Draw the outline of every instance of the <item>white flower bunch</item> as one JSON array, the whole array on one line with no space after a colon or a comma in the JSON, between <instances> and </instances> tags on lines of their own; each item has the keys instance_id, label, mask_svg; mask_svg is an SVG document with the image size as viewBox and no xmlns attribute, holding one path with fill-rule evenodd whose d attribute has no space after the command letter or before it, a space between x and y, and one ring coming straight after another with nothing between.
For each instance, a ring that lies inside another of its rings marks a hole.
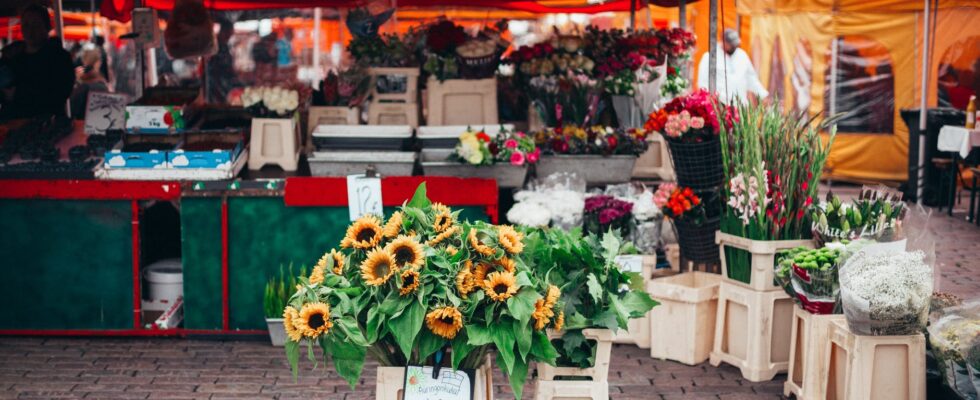
<instances>
[{"instance_id":1,"label":"white flower bunch","mask_svg":"<svg viewBox=\"0 0 980 400\"><path fill-rule=\"evenodd\" d=\"M860 251L847 260L839 272L842 292L842 303L850 325L857 333L868 334L911 334L920 331L924 326L933 288L933 268L924 261L925 255L922 251L885 253Z\"/></svg>"},{"instance_id":2,"label":"white flower bunch","mask_svg":"<svg viewBox=\"0 0 980 400\"><path fill-rule=\"evenodd\" d=\"M632 212L635 219L641 222L652 220L660 217L663 215L661 210L653 201L654 193L648 190L644 190L634 197L625 199L633 204Z\"/></svg>"},{"instance_id":3,"label":"white flower bunch","mask_svg":"<svg viewBox=\"0 0 980 400\"><path fill-rule=\"evenodd\" d=\"M557 226L575 226L580 224L584 207L585 194L571 189L554 189L532 190L519 191L515 195L515 204L507 214L508 220L513 223L528 226L536 227L547 226L550 222Z\"/></svg>"},{"instance_id":4,"label":"white flower bunch","mask_svg":"<svg viewBox=\"0 0 980 400\"><path fill-rule=\"evenodd\" d=\"M244 90L242 96L242 105L247 108L261 103L267 109L279 115L283 116L291 113L297 109L299 105L299 95L297 91L276 86L274 87L261 86L259 87L249 87Z\"/></svg>"}]
</instances>

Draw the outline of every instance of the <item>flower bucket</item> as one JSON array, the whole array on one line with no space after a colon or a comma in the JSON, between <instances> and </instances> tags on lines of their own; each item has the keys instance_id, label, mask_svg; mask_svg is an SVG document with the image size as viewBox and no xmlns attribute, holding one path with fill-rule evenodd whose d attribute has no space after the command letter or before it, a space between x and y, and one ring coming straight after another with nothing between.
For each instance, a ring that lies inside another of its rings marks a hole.
<instances>
[{"instance_id":1,"label":"flower bucket","mask_svg":"<svg viewBox=\"0 0 980 400\"><path fill-rule=\"evenodd\" d=\"M276 347L283 347L287 339L287 336L284 327L282 318L266 318L267 325L270 338L272 345Z\"/></svg>"},{"instance_id":2,"label":"flower bucket","mask_svg":"<svg viewBox=\"0 0 980 400\"><path fill-rule=\"evenodd\" d=\"M466 178L496 179L498 187L505 188L519 188L523 186L527 175L527 166L517 166L505 163L499 163L491 165L473 165L446 160L452 149L431 149L421 151L422 168L424 176L448 176Z\"/></svg>"},{"instance_id":3,"label":"flower bucket","mask_svg":"<svg viewBox=\"0 0 980 400\"><path fill-rule=\"evenodd\" d=\"M715 232L719 229L720 219L717 217L708 219L700 225L698 225L684 218L672 221L680 249L681 258L699 263L717 263L719 259L718 245L715 242Z\"/></svg>"},{"instance_id":4,"label":"flower bucket","mask_svg":"<svg viewBox=\"0 0 980 400\"><path fill-rule=\"evenodd\" d=\"M722 275L736 284L758 291L768 291L783 290L782 286L775 280L775 256L777 252L803 246L813 249L813 240L781 240L769 241L749 239L719 231L715 240L720 246L719 250L722 262Z\"/></svg>"},{"instance_id":5,"label":"flower bucket","mask_svg":"<svg viewBox=\"0 0 980 400\"><path fill-rule=\"evenodd\" d=\"M653 280L647 284L647 291L661 304L649 313L650 339L650 356L654 358L674 360L688 365L697 365L708 359L713 345L719 288L721 277L716 274L695 271Z\"/></svg>"},{"instance_id":6,"label":"flower bucket","mask_svg":"<svg viewBox=\"0 0 980 400\"><path fill-rule=\"evenodd\" d=\"M535 394L535 400L542 400L580 398L598 400L608 400L608 377L612 343L614 335L611 330L603 329L586 329L582 331L586 339L596 342L595 362L592 368L556 367L543 363L537 364L538 378ZM589 380L556 380L556 377L581 377ZM561 337L562 333L549 330L549 338L556 339Z\"/></svg>"},{"instance_id":7,"label":"flower bucket","mask_svg":"<svg viewBox=\"0 0 980 400\"><path fill-rule=\"evenodd\" d=\"M405 367L386 367L382 366L377 369L375 400L402 400L405 380ZM494 400L492 379L493 375L491 368L490 356L475 372L475 381L473 387L472 400Z\"/></svg>"},{"instance_id":8,"label":"flower bucket","mask_svg":"<svg viewBox=\"0 0 980 400\"><path fill-rule=\"evenodd\" d=\"M720 140L696 143L684 143L666 139L678 185L689 187L696 191L715 190L722 186L724 179Z\"/></svg>"},{"instance_id":9,"label":"flower bucket","mask_svg":"<svg viewBox=\"0 0 980 400\"><path fill-rule=\"evenodd\" d=\"M631 174L637 157L630 155L615 155L611 156L591 155L552 155L542 157L536 166L536 178L543 179L557 172L572 172L583 178L588 186L616 183L623 183L631 181Z\"/></svg>"}]
</instances>

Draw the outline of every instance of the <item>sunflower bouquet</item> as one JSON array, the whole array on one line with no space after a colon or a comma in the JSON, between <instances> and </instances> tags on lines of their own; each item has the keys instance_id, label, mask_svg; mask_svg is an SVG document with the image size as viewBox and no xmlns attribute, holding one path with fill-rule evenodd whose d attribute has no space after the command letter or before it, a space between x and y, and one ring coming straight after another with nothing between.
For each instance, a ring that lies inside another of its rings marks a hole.
<instances>
[{"instance_id":1,"label":"sunflower bouquet","mask_svg":"<svg viewBox=\"0 0 980 400\"><path fill-rule=\"evenodd\" d=\"M524 235L511 227L478 222L459 222L459 214L444 205L428 201L423 183L412 199L384 221L376 216L363 216L348 228L339 250L332 250L324 255L286 310L286 315L297 313L296 323L286 327L294 344L286 348L291 361L298 357L300 338L318 340L325 354L333 356L339 374L353 384L359 378L364 359L369 353L383 366L432 365L441 359L451 360L452 368L474 369L484 364L493 347L497 349L497 363L509 377L512 388L519 399L531 361L554 363L558 354L545 333L545 328L562 329L563 320L561 294L559 287L542 283L520 257L524 249ZM314 312L319 312L323 318L305 322Z\"/></svg>"}]
</instances>

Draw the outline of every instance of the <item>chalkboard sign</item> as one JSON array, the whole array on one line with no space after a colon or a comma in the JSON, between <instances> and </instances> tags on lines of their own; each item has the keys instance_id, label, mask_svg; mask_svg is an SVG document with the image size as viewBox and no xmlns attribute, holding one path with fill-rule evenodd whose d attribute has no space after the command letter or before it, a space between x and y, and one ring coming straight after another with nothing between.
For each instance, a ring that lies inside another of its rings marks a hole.
<instances>
[{"instance_id":1,"label":"chalkboard sign","mask_svg":"<svg viewBox=\"0 0 980 400\"><path fill-rule=\"evenodd\" d=\"M403 389L403 400L472 400L473 396L475 377L475 370L469 369L454 370L450 368L441 368L438 372L438 376L433 377L433 367L429 366L406 366L405 382Z\"/></svg>"},{"instance_id":2,"label":"chalkboard sign","mask_svg":"<svg viewBox=\"0 0 980 400\"><path fill-rule=\"evenodd\" d=\"M90 135L97 134L105 134L107 130L114 129L120 130L125 128L125 110L126 106L130 101L128 95L99 92L90 92L87 98L84 129L85 133Z\"/></svg>"}]
</instances>

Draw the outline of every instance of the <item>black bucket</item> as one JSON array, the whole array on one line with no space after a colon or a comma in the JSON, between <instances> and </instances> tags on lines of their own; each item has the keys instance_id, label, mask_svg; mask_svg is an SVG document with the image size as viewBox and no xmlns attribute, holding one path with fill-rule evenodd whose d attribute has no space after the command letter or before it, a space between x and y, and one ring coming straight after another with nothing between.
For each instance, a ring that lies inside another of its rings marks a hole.
<instances>
[{"instance_id":1,"label":"black bucket","mask_svg":"<svg viewBox=\"0 0 980 400\"><path fill-rule=\"evenodd\" d=\"M720 141L716 139L708 142L690 143L675 142L670 140L667 141L677 180L678 186L689 187L696 191L713 190L720 188L724 180Z\"/></svg>"}]
</instances>

